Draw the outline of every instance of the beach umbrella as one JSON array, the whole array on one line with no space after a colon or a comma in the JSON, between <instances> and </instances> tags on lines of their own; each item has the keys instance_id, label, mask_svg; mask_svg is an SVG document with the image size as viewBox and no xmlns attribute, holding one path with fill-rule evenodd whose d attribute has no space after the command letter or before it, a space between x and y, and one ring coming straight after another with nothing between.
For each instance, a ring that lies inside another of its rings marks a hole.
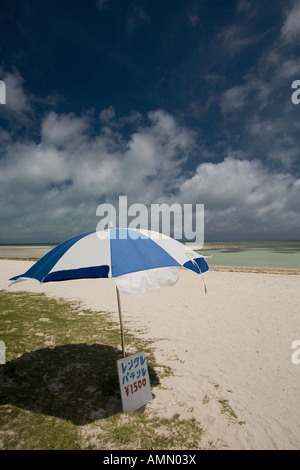
<instances>
[{"instance_id":1,"label":"beach umbrella","mask_svg":"<svg viewBox=\"0 0 300 470\"><path fill-rule=\"evenodd\" d=\"M42 283L85 278L111 278L115 280L120 324L123 358L125 355L124 338L120 294L130 294L172 285L178 281L180 274L180 268L186 268L200 275L209 269L204 257L178 241L166 235L154 231L126 228L112 228L105 230L93 232L77 236L58 245L40 259L26 272L11 278L12 283L32 279Z\"/></svg>"}]
</instances>

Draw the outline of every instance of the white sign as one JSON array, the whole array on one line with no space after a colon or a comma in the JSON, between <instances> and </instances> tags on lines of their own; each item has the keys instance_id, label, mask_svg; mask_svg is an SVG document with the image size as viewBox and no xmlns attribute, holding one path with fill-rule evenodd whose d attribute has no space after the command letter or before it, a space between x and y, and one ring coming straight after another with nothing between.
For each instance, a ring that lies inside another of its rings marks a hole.
<instances>
[{"instance_id":1,"label":"white sign","mask_svg":"<svg viewBox=\"0 0 300 470\"><path fill-rule=\"evenodd\" d=\"M129 411L135 411L137 410L152 400L152 395L146 359L144 351L132 355L121 359L117 361L118 372L121 394L123 409L124 412Z\"/></svg>"},{"instance_id":2,"label":"white sign","mask_svg":"<svg viewBox=\"0 0 300 470\"><path fill-rule=\"evenodd\" d=\"M5 364L6 362L6 349L4 341L1 341L0 339L0 364Z\"/></svg>"}]
</instances>

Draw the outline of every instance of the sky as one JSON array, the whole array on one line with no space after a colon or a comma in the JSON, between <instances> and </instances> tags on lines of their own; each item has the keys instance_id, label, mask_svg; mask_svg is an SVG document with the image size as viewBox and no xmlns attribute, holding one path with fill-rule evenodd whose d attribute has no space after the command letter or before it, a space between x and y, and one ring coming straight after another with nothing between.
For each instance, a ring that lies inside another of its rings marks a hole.
<instances>
[{"instance_id":1,"label":"sky","mask_svg":"<svg viewBox=\"0 0 300 470\"><path fill-rule=\"evenodd\" d=\"M206 241L223 240L273 240L300 239L300 2L292 0L92 0L2 0L0 7L0 79L5 85L5 98L0 105L0 243L58 243L79 234L95 230L99 220L98 205L110 204L118 209L119 195L128 196L128 206L139 202L150 209L152 204L191 204L196 215L197 204L204 205L204 236Z\"/></svg>"}]
</instances>

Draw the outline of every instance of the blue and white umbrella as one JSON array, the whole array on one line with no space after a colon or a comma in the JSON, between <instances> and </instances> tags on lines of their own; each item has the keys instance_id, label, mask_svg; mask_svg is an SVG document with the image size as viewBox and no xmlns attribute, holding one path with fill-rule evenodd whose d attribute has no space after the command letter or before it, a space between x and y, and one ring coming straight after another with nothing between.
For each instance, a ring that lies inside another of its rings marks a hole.
<instances>
[{"instance_id":1,"label":"blue and white umbrella","mask_svg":"<svg viewBox=\"0 0 300 470\"><path fill-rule=\"evenodd\" d=\"M139 229L112 228L105 230L83 234L68 240L55 247L39 260L25 273L14 277L10 279L13 283L29 279L35 280L41 283L86 278L113 278L116 284L121 330L123 355L125 356L121 308L119 292L123 294L130 294L162 287L174 285L178 281L181 267L186 268L198 274L202 274L209 269L204 257L178 241L168 236L157 232Z\"/></svg>"}]
</instances>

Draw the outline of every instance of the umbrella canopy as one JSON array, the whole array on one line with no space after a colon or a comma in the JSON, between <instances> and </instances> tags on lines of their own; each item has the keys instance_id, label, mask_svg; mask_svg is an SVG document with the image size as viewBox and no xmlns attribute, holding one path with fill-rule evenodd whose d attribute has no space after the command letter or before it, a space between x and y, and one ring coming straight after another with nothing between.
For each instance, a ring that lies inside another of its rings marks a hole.
<instances>
[{"instance_id":1,"label":"umbrella canopy","mask_svg":"<svg viewBox=\"0 0 300 470\"><path fill-rule=\"evenodd\" d=\"M112 228L106 230L84 234L68 240L55 247L39 260L26 272L10 279L13 283L29 279L33 279L41 283L86 278L113 278L116 284L122 336L122 323L119 291L123 294L130 294L161 287L173 285L178 281L181 267L191 270L198 274L202 274L209 269L204 257L169 236L152 231L138 229ZM122 338L123 355L125 355L123 342Z\"/></svg>"},{"instance_id":2,"label":"umbrella canopy","mask_svg":"<svg viewBox=\"0 0 300 470\"><path fill-rule=\"evenodd\" d=\"M203 273L209 269L204 257L200 255L176 240L157 232L144 230L116 228L80 235L62 243L50 251L32 266L26 273L18 275L9 280L16 282L28 279L33 279L41 283L66 280L88 278L114 278L119 291L124 294L133 293L173 284L179 279L179 268L183 267L198 273Z\"/></svg>"}]
</instances>

